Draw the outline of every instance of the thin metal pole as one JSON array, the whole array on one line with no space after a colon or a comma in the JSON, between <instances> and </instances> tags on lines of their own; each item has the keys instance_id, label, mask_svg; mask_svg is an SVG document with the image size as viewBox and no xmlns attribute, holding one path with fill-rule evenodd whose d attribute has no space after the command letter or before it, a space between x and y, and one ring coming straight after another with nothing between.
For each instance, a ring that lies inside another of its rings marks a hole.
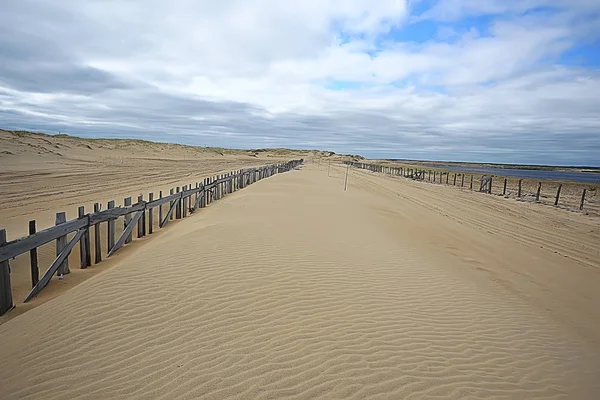
<instances>
[{"instance_id":1,"label":"thin metal pole","mask_svg":"<svg viewBox=\"0 0 600 400\"><path fill-rule=\"evenodd\" d=\"M347 191L347 189L348 176L349 166L351 165L347 165L347 169L345 178L345 182L344 191Z\"/></svg>"}]
</instances>

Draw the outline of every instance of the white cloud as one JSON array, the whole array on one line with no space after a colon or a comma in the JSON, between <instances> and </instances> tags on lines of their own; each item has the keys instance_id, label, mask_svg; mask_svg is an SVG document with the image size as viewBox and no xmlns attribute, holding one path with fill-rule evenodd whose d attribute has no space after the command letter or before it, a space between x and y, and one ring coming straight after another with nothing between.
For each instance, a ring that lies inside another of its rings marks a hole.
<instances>
[{"instance_id":1,"label":"white cloud","mask_svg":"<svg viewBox=\"0 0 600 400\"><path fill-rule=\"evenodd\" d=\"M531 141L531 134L551 141L577 134L588 148L600 148L597 95L600 81L597 69L559 66L556 59L580 40L600 37L599 6L589 0L443 0L417 17L421 20L456 21L466 17L502 14L482 33L477 26L441 27L427 41L397 40L398 31L410 32L415 16L409 17L411 6L420 6L420 1L388 0L310 0L289 3L276 0L66 1L51 3L38 0L22 0L7 4L0 16L0 53L7 62L0 69L0 117L17 126L19 113L37 117L36 126L69 125L74 133L88 125L96 127L93 134L101 134L102 127L129 127L122 134L140 134L154 126L179 136L168 138L175 141L193 134L209 135L219 145L219 132L237 133L240 145L285 145L306 143L356 153L371 149L371 154L407 157L415 154L445 157L439 150L458 146L461 140L482 145L492 135L498 149ZM541 5L554 7L552 14L523 13ZM529 157L540 148L523 149L523 157ZM573 154L579 154L579 147L572 145ZM547 146L549 155L557 147Z\"/></svg>"}]
</instances>

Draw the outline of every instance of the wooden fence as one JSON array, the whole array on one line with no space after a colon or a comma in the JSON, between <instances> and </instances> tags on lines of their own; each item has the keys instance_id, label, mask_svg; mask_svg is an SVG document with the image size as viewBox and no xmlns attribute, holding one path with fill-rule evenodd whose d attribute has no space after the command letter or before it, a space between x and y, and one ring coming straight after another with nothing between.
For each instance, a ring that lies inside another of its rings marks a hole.
<instances>
[{"instance_id":1,"label":"wooden fence","mask_svg":"<svg viewBox=\"0 0 600 400\"><path fill-rule=\"evenodd\" d=\"M442 184L465 187L465 173L446 171L417 169L405 167L394 167L376 164L352 162L346 161L345 163L356 168L369 170L373 172L385 173L390 175L401 176L412 179ZM507 195L507 188L508 178L496 177L492 175L483 175L475 181L475 187L477 191L489 194ZM553 205L558 207L559 203L563 184L559 184L556 191L556 194L552 193ZM583 210L586 200L587 189L583 188L579 202L579 210ZM493 193L493 183L496 179L500 179L503 183L501 192ZM542 182L539 181L537 187L535 194L535 201L539 203L542 189ZM523 179L518 179L517 199L523 197L522 187ZM472 173L466 183L471 191L474 189L474 175ZM460 180L457 185L457 176ZM452 173L452 179L450 179Z\"/></svg>"},{"instance_id":2,"label":"wooden fence","mask_svg":"<svg viewBox=\"0 0 600 400\"><path fill-rule=\"evenodd\" d=\"M211 177L196 183L195 187L185 186L171 189L170 194L164 198L159 192L158 199L154 199L154 193L149 193L147 202L141 194L134 205L130 196L124 199L124 206L115 207L115 200L108 202L106 210L102 210L99 203L94 204L94 212L86 214L83 207L79 207L78 218L68 221L64 212L56 213L56 226L36 232L36 221L30 221L29 228L30 235L10 241L6 241L6 231L0 228L0 316L13 308L9 260L29 251L30 257L32 288L23 302L28 302L48 284L55 273L61 278L69 272L68 257L75 246L79 243L80 251L80 268L86 268L92 265L91 257L90 229L94 228L94 262L98 263L102 261L101 224L106 222L107 238L107 257L111 256L125 244L132 241L133 233L137 225L137 238L153 233L154 217L158 216L158 226L163 229L171 220L183 218L200 208L206 207L210 203L260 180L278 173L289 171L301 164L304 160L294 160L289 162L242 170ZM37 247L56 240L56 258L40 279L37 252ZM120 236L116 237L115 222L120 217L124 218L124 228ZM69 233L76 233L68 240ZM167 213L162 213L164 205ZM157 216L154 209L158 209Z\"/></svg>"}]
</instances>

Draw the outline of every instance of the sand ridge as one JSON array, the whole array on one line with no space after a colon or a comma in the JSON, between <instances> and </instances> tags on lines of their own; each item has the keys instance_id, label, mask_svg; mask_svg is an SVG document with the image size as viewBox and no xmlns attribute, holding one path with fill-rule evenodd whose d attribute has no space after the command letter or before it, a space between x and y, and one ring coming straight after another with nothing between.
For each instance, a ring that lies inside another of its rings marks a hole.
<instances>
[{"instance_id":1,"label":"sand ridge","mask_svg":"<svg viewBox=\"0 0 600 400\"><path fill-rule=\"evenodd\" d=\"M599 298L591 292L574 290L579 281L564 279L573 296L539 294L557 289L544 279L529 284L530 297L524 296L519 283L491 248L480 254L469 245L471 239L489 235L501 253L531 256L519 269L536 281L535 267L547 266L573 274L598 267L592 258L564 258L559 264L548 251L477 224L479 212L508 224L512 219L496 213L488 199L470 211L474 218L461 223L417 183L352 171L348 193L343 191L343 169L335 166L329 179L326 169L308 165L301 170L279 175L237 192L126 253L117 255L118 264L54 299L0 326L0 352L4 367L0 372L0 398L157 398L180 399L203 398L458 398L568 398L593 399L599 396L600 354L595 341L599 331L590 308L575 310L577 292L592 304ZM575 311L570 320L562 317L564 309ZM479 257L491 253L491 258L480 264ZM584 277L597 284L597 274ZM582 235L584 244L596 237ZM463 202L457 193L450 201ZM446 251L453 242L454 252Z\"/></svg>"}]
</instances>

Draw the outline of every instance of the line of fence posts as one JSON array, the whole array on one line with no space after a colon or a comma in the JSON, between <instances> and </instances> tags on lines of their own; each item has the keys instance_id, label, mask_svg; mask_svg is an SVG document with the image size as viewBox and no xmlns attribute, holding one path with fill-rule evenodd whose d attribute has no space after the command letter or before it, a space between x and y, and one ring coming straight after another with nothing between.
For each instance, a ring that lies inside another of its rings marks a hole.
<instances>
[{"instance_id":1,"label":"line of fence posts","mask_svg":"<svg viewBox=\"0 0 600 400\"><path fill-rule=\"evenodd\" d=\"M70 272L68 257L75 245L79 242L80 256L80 268L84 269L92 265L91 256L90 228L94 227L94 262L98 265L102 260L101 223L107 222L107 257L111 256L125 244L132 241L133 230L137 225L137 237L141 238L154 232L154 210L158 207L158 224L160 228L165 227L175 213L175 219L181 219L227 194L260 180L276 174L292 170L303 163L303 159L256 168L245 169L204 179L201 183L197 183L195 188L190 184L170 190L170 195L164 198L161 192L155 201L153 193L149 193L147 202L140 193L136 204L132 204L132 197L124 198L123 206L115 207L114 199L108 202L106 210L102 211L100 203L95 203L93 213L86 214L84 206L78 207L78 219L67 221L65 212L56 213L55 226L37 232L36 220L29 221L29 235L10 241L6 241L6 229L0 229L0 316L14 308L12 294L9 260L21 254L29 252L31 272L31 290L23 302L28 302L44 288L55 274L61 279ZM52 241L56 241L56 258L40 278L37 248ZM120 237L116 240L115 223L119 217L123 217L124 223ZM162 211L165 205L169 207L166 214ZM68 234L75 232L74 236L68 240Z\"/></svg>"},{"instance_id":2,"label":"line of fence posts","mask_svg":"<svg viewBox=\"0 0 600 400\"><path fill-rule=\"evenodd\" d=\"M346 161L345 163L359 169L365 169L374 172L386 173L413 179L425 180L426 171L400 167L387 167L376 164L361 163ZM439 175L439 182L441 185L443 176L446 175L446 184L449 184L449 178L450 172L444 171L428 170L428 182L437 183L437 175ZM481 185L479 191L485 193L492 194L493 176L485 177L481 178ZM558 207L563 184L561 182L558 186L553 205ZM579 210L583 210L586 196L587 189L584 187L579 205ZM542 189L542 182L538 182L538 186L535 196L535 201L539 203ZM508 179L504 177L502 195L506 197L507 191ZM518 198L522 197L522 183L523 179L519 179L517 195ZM460 172L461 180L461 188L464 187L465 174ZM472 173L470 176L470 186L469 188L472 192L474 179ZM454 173L453 180L453 186L456 186L457 173Z\"/></svg>"}]
</instances>

